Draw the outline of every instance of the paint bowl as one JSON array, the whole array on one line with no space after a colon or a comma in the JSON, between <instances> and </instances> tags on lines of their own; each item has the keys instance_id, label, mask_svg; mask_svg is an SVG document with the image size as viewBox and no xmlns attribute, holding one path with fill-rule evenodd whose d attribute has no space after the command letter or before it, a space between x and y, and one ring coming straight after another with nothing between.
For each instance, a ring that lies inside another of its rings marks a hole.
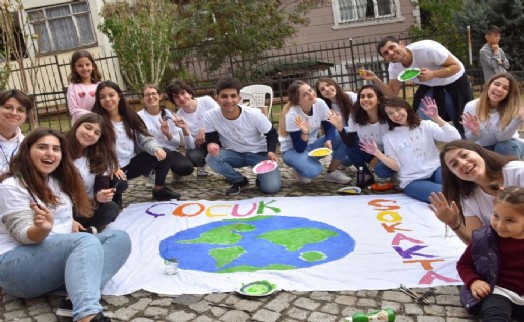
<instances>
[{"instance_id":1,"label":"paint bowl","mask_svg":"<svg viewBox=\"0 0 524 322\"><path fill-rule=\"evenodd\" d=\"M332 151L332 150L328 148L322 147L323 148L318 148L310 151L308 154L309 156L318 158L322 158L326 156L331 155Z\"/></svg>"},{"instance_id":2,"label":"paint bowl","mask_svg":"<svg viewBox=\"0 0 524 322\"><path fill-rule=\"evenodd\" d=\"M398 80L402 82L407 81L408 81L417 77L420 75L421 71L419 68L407 68L397 76Z\"/></svg>"},{"instance_id":3,"label":"paint bowl","mask_svg":"<svg viewBox=\"0 0 524 322\"><path fill-rule=\"evenodd\" d=\"M241 288L236 291L243 295L253 297L261 297L271 295L277 291L276 285L269 282L270 281L263 280L261 281L257 281L246 284L243 284Z\"/></svg>"},{"instance_id":4,"label":"paint bowl","mask_svg":"<svg viewBox=\"0 0 524 322\"><path fill-rule=\"evenodd\" d=\"M255 165L253 168L253 173L258 174L263 174L268 173L275 170L278 166L277 162L270 160L263 160Z\"/></svg>"},{"instance_id":5,"label":"paint bowl","mask_svg":"<svg viewBox=\"0 0 524 322\"><path fill-rule=\"evenodd\" d=\"M361 192L361 188L357 186L347 186L337 190L337 194L342 195L353 195L360 194Z\"/></svg>"}]
</instances>

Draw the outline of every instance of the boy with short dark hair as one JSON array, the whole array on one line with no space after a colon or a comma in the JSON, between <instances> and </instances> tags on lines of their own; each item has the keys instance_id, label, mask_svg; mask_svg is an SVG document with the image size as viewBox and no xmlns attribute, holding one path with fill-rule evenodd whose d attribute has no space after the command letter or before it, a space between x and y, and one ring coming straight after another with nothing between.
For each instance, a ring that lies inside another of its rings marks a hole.
<instances>
[{"instance_id":1,"label":"boy with short dark hair","mask_svg":"<svg viewBox=\"0 0 524 322\"><path fill-rule=\"evenodd\" d=\"M499 47L500 37L500 29L496 26L492 25L487 28L485 35L486 42L479 51L480 55L480 62L482 66L484 75L484 79L486 83L493 75L499 73L505 73L509 69L510 65L508 60L503 50Z\"/></svg>"}]
</instances>

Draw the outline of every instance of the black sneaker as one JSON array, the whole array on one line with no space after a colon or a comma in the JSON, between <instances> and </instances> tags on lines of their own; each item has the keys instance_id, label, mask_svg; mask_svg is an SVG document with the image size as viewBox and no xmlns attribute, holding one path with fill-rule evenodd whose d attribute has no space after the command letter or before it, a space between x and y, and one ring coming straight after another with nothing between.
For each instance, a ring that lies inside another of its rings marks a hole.
<instances>
[{"instance_id":1,"label":"black sneaker","mask_svg":"<svg viewBox=\"0 0 524 322\"><path fill-rule=\"evenodd\" d=\"M73 317L72 310L73 308L72 303L69 297L64 297L66 298L62 298L60 302L57 310L55 314L58 316L65 317Z\"/></svg>"},{"instance_id":2,"label":"black sneaker","mask_svg":"<svg viewBox=\"0 0 524 322\"><path fill-rule=\"evenodd\" d=\"M239 194L242 189L249 185L249 182L247 178L245 176L243 180L244 181L237 183L233 183L230 188L226 191L226 195L234 195Z\"/></svg>"},{"instance_id":3,"label":"black sneaker","mask_svg":"<svg viewBox=\"0 0 524 322\"><path fill-rule=\"evenodd\" d=\"M96 316L90 321L93 322L111 322L111 319L109 317L103 316L105 315L101 312L97 313L99 314L94 315Z\"/></svg>"},{"instance_id":4,"label":"black sneaker","mask_svg":"<svg viewBox=\"0 0 524 322\"><path fill-rule=\"evenodd\" d=\"M164 186L164 187L158 190L153 189L152 194L153 199L159 201L168 201L174 199L178 200L181 196L180 194L173 191L167 187Z\"/></svg>"}]
</instances>

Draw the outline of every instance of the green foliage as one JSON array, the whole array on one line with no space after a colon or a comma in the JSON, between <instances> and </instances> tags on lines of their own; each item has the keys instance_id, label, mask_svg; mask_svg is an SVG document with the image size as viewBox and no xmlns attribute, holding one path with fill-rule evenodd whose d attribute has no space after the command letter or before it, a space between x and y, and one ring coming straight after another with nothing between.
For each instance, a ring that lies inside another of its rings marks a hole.
<instances>
[{"instance_id":1,"label":"green foliage","mask_svg":"<svg viewBox=\"0 0 524 322\"><path fill-rule=\"evenodd\" d=\"M464 30L469 25L472 31L474 39L484 42L484 32L489 25L496 25L502 30L501 40L501 44L509 59L512 70L524 71L524 2L512 0L464 0L464 9L456 15L455 21L460 30Z\"/></svg>"},{"instance_id":2,"label":"green foliage","mask_svg":"<svg viewBox=\"0 0 524 322\"><path fill-rule=\"evenodd\" d=\"M99 30L108 36L119 59L123 76L131 90L139 92L145 83L159 84L171 55L170 47L175 44L172 36L176 29L175 22L177 18L175 14L177 10L177 5L167 0L111 0L105 2L100 14L105 20L98 26Z\"/></svg>"},{"instance_id":3,"label":"green foliage","mask_svg":"<svg viewBox=\"0 0 524 322\"><path fill-rule=\"evenodd\" d=\"M297 26L309 24L307 14L310 10L328 2L324 0L316 0L288 1L285 6L281 0L249 0L241 1L207 0L194 0L179 8L179 31L174 37L186 44L202 44L197 51L198 58L207 62L207 71L214 71L227 62L241 62L241 67L232 71L236 76L242 79L247 79L259 62L265 50L272 48L282 48L286 40L295 34Z\"/></svg>"}]
</instances>

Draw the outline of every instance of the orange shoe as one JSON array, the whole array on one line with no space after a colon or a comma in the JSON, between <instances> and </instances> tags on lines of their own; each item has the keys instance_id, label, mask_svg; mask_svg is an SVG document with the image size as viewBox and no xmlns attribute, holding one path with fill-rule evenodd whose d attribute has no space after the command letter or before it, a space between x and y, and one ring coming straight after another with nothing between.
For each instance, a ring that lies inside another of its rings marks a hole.
<instances>
[{"instance_id":1,"label":"orange shoe","mask_svg":"<svg viewBox=\"0 0 524 322\"><path fill-rule=\"evenodd\" d=\"M392 181L386 181L388 182L380 183L375 183L371 185L371 190L376 191L384 191L392 189L393 187L394 186Z\"/></svg>"}]
</instances>

